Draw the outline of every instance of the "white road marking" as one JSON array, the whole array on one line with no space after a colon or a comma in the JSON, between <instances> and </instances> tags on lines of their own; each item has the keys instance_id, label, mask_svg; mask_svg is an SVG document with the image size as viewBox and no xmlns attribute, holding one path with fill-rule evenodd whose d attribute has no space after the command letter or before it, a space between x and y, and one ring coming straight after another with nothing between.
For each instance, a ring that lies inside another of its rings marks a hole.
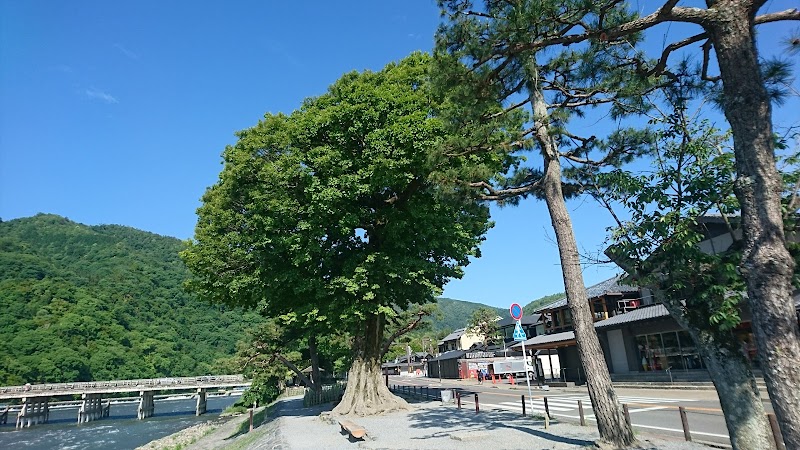
<instances>
[{"instance_id":1,"label":"white road marking","mask_svg":"<svg viewBox=\"0 0 800 450\"><path fill-rule=\"evenodd\" d=\"M641 412L648 411L663 410L668 408L666 407L650 407L646 408L630 409L629 408L629 413Z\"/></svg>"}]
</instances>

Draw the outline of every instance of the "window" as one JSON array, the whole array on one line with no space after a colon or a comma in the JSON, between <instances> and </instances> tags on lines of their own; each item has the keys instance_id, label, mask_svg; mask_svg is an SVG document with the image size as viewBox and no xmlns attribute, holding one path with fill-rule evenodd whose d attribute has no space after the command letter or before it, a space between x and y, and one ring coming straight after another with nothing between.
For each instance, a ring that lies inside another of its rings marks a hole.
<instances>
[{"instance_id":1,"label":"window","mask_svg":"<svg viewBox=\"0 0 800 450\"><path fill-rule=\"evenodd\" d=\"M636 340L641 364L640 371L657 371L670 369L675 370L703 369L705 366L697 351L696 346L686 331L660 333L636 336Z\"/></svg>"}]
</instances>

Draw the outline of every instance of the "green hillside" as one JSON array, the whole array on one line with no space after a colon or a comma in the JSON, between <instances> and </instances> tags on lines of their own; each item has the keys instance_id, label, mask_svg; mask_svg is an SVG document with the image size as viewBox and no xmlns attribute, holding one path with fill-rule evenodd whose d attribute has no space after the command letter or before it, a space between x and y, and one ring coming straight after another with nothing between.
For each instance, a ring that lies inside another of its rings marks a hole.
<instances>
[{"instance_id":1,"label":"green hillside","mask_svg":"<svg viewBox=\"0 0 800 450\"><path fill-rule=\"evenodd\" d=\"M505 317L509 314L505 309L489 307L483 304L447 298L438 298L438 304L442 314L442 318L433 318L432 328L437 331L444 330L450 331L465 327L470 319L474 311L480 308L488 308L496 310L499 316Z\"/></svg>"},{"instance_id":2,"label":"green hillside","mask_svg":"<svg viewBox=\"0 0 800 450\"><path fill-rule=\"evenodd\" d=\"M213 371L215 361L232 354L245 328L256 320L257 316L201 303L183 291L182 284L189 274L177 255L183 244L176 239L115 225L85 226L59 216L42 215L0 223L0 372L0 385L19 384L27 382L56 382L206 374Z\"/></svg>"},{"instance_id":3,"label":"green hillside","mask_svg":"<svg viewBox=\"0 0 800 450\"><path fill-rule=\"evenodd\" d=\"M559 300L564 298L565 294L563 293L559 293L547 295L535 300L534 300L523 307L523 311L527 314L531 314L542 307Z\"/></svg>"},{"instance_id":4,"label":"green hillside","mask_svg":"<svg viewBox=\"0 0 800 450\"><path fill-rule=\"evenodd\" d=\"M56 215L40 214L34 217L0 222L0 375L0 385L194 375L212 373L218 360L232 355L245 330L258 321L258 315L199 302L181 288L189 273L178 256L183 244L180 240L117 225L86 226ZM473 311L486 305L441 297L438 302L443 316L433 319L433 333L438 334L466 326ZM507 313L504 309L495 308L501 316Z\"/></svg>"}]
</instances>

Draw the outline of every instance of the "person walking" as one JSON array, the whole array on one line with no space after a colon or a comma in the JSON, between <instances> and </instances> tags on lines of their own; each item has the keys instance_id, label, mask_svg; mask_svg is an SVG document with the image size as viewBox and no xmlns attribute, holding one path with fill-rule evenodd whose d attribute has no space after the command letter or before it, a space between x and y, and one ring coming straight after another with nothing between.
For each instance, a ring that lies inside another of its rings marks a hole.
<instances>
[{"instance_id":1,"label":"person walking","mask_svg":"<svg viewBox=\"0 0 800 450\"><path fill-rule=\"evenodd\" d=\"M483 381L483 373L481 369L478 369L477 373L477 377L480 385Z\"/></svg>"}]
</instances>

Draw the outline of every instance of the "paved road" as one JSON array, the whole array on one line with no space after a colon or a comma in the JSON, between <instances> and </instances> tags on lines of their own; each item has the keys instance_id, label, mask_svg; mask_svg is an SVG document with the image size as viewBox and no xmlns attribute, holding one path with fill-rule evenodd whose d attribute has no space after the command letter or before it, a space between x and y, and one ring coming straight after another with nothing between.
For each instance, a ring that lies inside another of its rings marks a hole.
<instances>
[{"instance_id":1,"label":"paved road","mask_svg":"<svg viewBox=\"0 0 800 450\"><path fill-rule=\"evenodd\" d=\"M664 435L684 437L678 407L683 406L686 411L692 440L728 444L729 440L725 423L715 390L638 389L620 389L616 392L621 402L628 405L632 424L637 428ZM475 409L474 394L478 394L480 408L505 410L522 413L522 394L527 398L526 413L544 414L544 396L547 397L551 417L571 421L579 421L578 400L582 402L587 423L591 424L594 418L589 397L586 388L554 388L549 391L533 390L533 401L528 397L526 385L510 386L505 380L500 384L493 384L489 381L479 385L476 381L444 380L440 386L439 379L418 378L395 376L389 379L390 384L404 386L426 386L433 390L440 387L457 389L461 394L463 408Z\"/></svg>"}]
</instances>

